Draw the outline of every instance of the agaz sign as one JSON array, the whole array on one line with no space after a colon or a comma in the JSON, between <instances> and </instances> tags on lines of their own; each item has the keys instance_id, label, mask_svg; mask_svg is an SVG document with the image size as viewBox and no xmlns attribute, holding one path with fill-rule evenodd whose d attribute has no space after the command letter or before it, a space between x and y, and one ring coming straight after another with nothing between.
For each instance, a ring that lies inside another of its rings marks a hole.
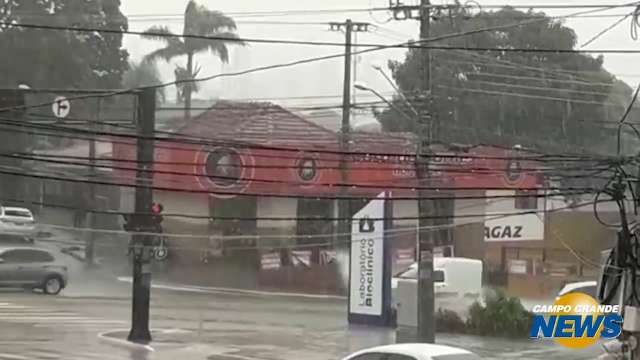
<instances>
[{"instance_id":1,"label":"agaz sign","mask_svg":"<svg viewBox=\"0 0 640 360\"><path fill-rule=\"evenodd\" d=\"M504 217L504 214L487 214L484 229L484 239L488 242L513 241L536 240L544 240L544 221L542 215L532 214L523 214Z\"/></svg>"}]
</instances>

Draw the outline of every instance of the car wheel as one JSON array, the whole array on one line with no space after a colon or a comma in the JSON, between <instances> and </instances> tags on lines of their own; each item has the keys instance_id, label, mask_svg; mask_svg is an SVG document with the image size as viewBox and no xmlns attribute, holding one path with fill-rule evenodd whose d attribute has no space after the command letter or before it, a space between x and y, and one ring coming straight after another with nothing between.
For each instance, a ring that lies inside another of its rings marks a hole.
<instances>
[{"instance_id":1,"label":"car wheel","mask_svg":"<svg viewBox=\"0 0 640 360\"><path fill-rule=\"evenodd\" d=\"M51 276L46 279L43 286L43 292L48 295L56 295L61 291L63 287L63 283L62 279L58 276Z\"/></svg>"}]
</instances>

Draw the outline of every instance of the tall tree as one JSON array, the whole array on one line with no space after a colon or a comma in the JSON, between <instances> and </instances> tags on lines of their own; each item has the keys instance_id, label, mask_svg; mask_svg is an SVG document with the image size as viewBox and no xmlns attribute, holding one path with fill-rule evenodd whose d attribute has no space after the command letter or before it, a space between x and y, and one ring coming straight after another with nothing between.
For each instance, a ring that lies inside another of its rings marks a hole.
<instances>
[{"instance_id":1,"label":"tall tree","mask_svg":"<svg viewBox=\"0 0 640 360\"><path fill-rule=\"evenodd\" d=\"M179 93L183 95L185 106L185 118L190 118L190 112L192 93L198 90L189 80L195 79L196 73L194 59L195 54L203 52L211 52L217 55L223 63L228 63L229 57L228 44L244 45L238 39L236 32L237 28L235 21L231 18L218 11L212 11L192 0L186 6L183 33L183 35L192 35L216 37L218 40L209 39L179 38L165 26L153 26L146 31L146 38L164 42L166 46L147 55L147 59L151 60L162 59L169 61L174 58L186 56L187 60L186 67L176 66L176 80L188 80L179 87Z\"/></svg>"},{"instance_id":2,"label":"tall tree","mask_svg":"<svg viewBox=\"0 0 640 360\"><path fill-rule=\"evenodd\" d=\"M0 48L3 54L11 54L0 58L0 85L6 87L15 87L22 83L35 88L119 88L122 75L127 68L128 52L122 48L122 34L93 33L26 28L3 25L0 28ZM0 21L5 24L13 22L17 23L62 26L76 26L125 31L128 26L126 17L119 10L120 0L22 0L0 2Z\"/></svg>"},{"instance_id":3,"label":"tall tree","mask_svg":"<svg viewBox=\"0 0 640 360\"><path fill-rule=\"evenodd\" d=\"M127 29L127 19L119 10L120 0L1 0L0 5L0 87L14 89L23 84L33 88L85 89L106 88L120 88L122 74L126 70L128 54L122 47L122 33L106 34L98 32L91 33L45 29L25 28L8 24L35 24L59 26L78 26L122 31ZM62 145L64 140L58 136L49 137L42 135L12 133L7 130L0 133L0 151L9 153L23 152L43 141L48 141L52 145ZM20 193L25 189L28 182L19 177L9 178L2 176L0 190L2 194L17 198L21 197ZM0 165L5 166L20 166L18 159L2 159ZM6 116L17 118L24 114L10 113ZM0 103L12 103L9 101L0 99Z\"/></svg>"},{"instance_id":4,"label":"tall tree","mask_svg":"<svg viewBox=\"0 0 640 360\"><path fill-rule=\"evenodd\" d=\"M613 124L619 118L630 99L631 89L602 68L603 58L576 53L563 53L437 50L432 50L432 100L426 104L419 95L425 94L425 85L415 76L421 63L422 51L411 49L403 62L390 62L390 68L399 87L414 103L414 107L429 109L440 141L463 143L487 143L509 146L517 144L549 151L578 151L583 149L602 153L615 151L616 130ZM450 18L434 22L432 29L433 36L526 21L525 25L439 41L429 45L460 47L544 49L574 50L577 39L573 30L540 12L523 12L507 7L495 12L481 12L471 17L463 11L451 14ZM377 114L386 131L415 131L415 122L406 120L392 110ZM394 102L400 107L407 107L398 97Z\"/></svg>"}]
</instances>

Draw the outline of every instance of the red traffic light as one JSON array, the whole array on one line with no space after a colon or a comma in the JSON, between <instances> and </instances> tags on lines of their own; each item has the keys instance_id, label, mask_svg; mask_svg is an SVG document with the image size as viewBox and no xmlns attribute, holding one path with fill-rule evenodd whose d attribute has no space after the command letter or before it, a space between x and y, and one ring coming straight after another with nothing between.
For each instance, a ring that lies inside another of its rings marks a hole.
<instances>
[{"instance_id":1,"label":"red traffic light","mask_svg":"<svg viewBox=\"0 0 640 360\"><path fill-rule=\"evenodd\" d=\"M153 203L151 209L152 213L157 214L158 214L162 213L163 209L163 208L162 204L157 203Z\"/></svg>"}]
</instances>

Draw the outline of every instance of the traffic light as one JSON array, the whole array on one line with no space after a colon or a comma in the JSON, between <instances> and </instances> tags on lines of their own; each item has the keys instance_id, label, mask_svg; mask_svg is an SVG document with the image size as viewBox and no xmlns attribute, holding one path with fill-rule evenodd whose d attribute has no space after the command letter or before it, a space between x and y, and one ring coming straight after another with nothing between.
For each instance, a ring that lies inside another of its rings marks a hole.
<instances>
[{"instance_id":1,"label":"traffic light","mask_svg":"<svg viewBox=\"0 0 640 360\"><path fill-rule=\"evenodd\" d=\"M163 205L159 203L153 203L151 209L154 214L160 214L163 210Z\"/></svg>"},{"instance_id":2,"label":"traffic light","mask_svg":"<svg viewBox=\"0 0 640 360\"><path fill-rule=\"evenodd\" d=\"M141 214L132 213L128 214L121 214L124 220L123 229L128 232L151 232L162 233L163 231L161 224L163 220L162 212L164 207L158 203L153 203L151 207L151 214Z\"/></svg>"},{"instance_id":3,"label":"traffic light","mask_svg":"<svg viewBox=\"0 0 640 360\"><path fill-rule=\"evenodd\" d=\"M163 220L162 211L163 213L163 205L159 203L153 203L151 207L152 216L151 221L152 219L152 224L155 229L155 231L161 233L163 230L161 224Z\"/></svg>"}]
</instances>

